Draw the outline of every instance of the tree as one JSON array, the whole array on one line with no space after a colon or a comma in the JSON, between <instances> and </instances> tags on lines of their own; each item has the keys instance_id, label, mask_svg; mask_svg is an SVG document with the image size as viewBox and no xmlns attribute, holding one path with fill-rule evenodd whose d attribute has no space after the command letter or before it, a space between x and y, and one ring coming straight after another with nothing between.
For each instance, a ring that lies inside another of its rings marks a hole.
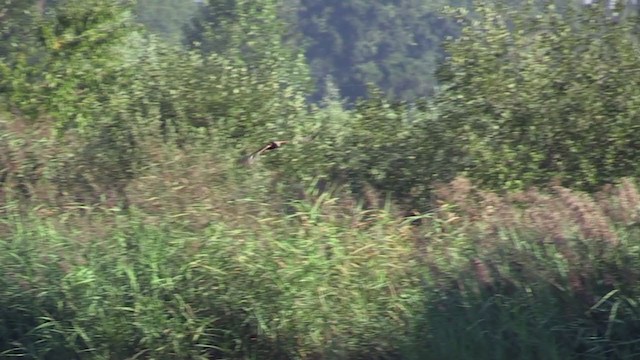
<instances>
[{"instance_id":1,"label":"tree","mask_svg":"<svg viewBox=\"0 0 640 360\"><path fill-rule=\"evenodd\" d=\"M113 190L122 195L124 187L133 176L134 169L139 159L137 154L142 122L138 114L144 93L140 91L144 80L139 78L138 59L144 48L131 15L132 3L128 1L110 0L69 0L60 2L33 21L33 26L24 31L34 48L16 51L2 65L7 105L13 110L29 115L34 120L54 129L60 144L70 152L46 164L55 183L90 182L109 191Z\"/></svg>"},{"instance_id":2,"label":"tree","mask_svg":"<svg viewBox=\"0 0 640 360\"><path fill-rule=\"evenodd\" d=\"M0 0L0 97L6 98L12 87L18 86L15 82L11 80L11 74L12 69L23 66L21 64L31 63L38 60L41 51L35 33L38 21L42 15L44 5L42 1L30 0L20 1Z\"/></svg>"},{"instance_id":3,"label":"tree","mask_svg":"<svg viewBox=\"0 0 640 360\"><path fill-rule=\"evenodd\" d=\"M640 155L640 117L637 111L640 97L640 72L636 71L639 59L629 21L615 21L604 15L602 7L567 7L560 12L552 2L528 2L519 8L484 1L477 3L475 21L467 21L461 37L447 46L450 56L439 72L443 90L437 101L441 119L456 136L466 156L460 168L484 185L495 188L518 188L545 183L558 178L564 185L591 190L602 184L624 176L638 175Z\"/></svg>"},{"instance_id":4,"label":"tree","mask_svg":"<svg viewBox=\"0 0 640 360\"><path fill-rule=\"evenodd\" d=\"M46 2L41 0L26 0L22 1L0 0L0 56L6 56L20 46L20 42L27 40L27 36L32 28L36 19L43 13Z\"/></svg>"},{"instance_id":5,"label":"tree","mask_svg":"<svg viewBox=\"0 0 640 360\"><path fill-rule=\"evenodd\" d=\"M193 75L201 87L198 96L202 99L193 102L192 112L199 115L198 124L216 132L220 139L230 140L235 145L244 144L252 148L257 144L292 135L293 125L305 109L305 97L310 84L307 66L301 53L284 43L285 25L279 15L279 0L218 0L204 4L185 32L185 44L193 53L203 55L202 64Z\"/></svg>"},{"instance_id":6,"label":"tree","mask_svg":"<svg viewBox=\"0 0 640 360\"><path fill-rule=\"evenodd\" d=\"M455 174L456 167L451 164L456 154L454 144L436 115L432 106L426 100L411 102L390 100L379 90L371 89L369 98L357 102L353 107L348 109L344 99L339 96L337 88L328 80L325 98L298 126L313 130L316 135L311 141L296 139L288 144L286 149L269 155L266 161L277 165L287 180L280 179L290 187L315 182L343 187L358 199L368 197L369 205L376 206L375 199L367 195L371 189L383 197L377 200L384 200L384 196L390 195L394 202L406 208L425 210L429 205L430 186L434 180L450 180Z\"/></svg>"},{"instance_id":7,"label":"tree","mask_svg":"<svg viewBox=\"0 0 640 360\"><path fill-rule=\"evenodd\" d=\"M421 0L379 1L349 0L335 0L323 1L301 0L295 4L290 4L298 9L296 28L303 35L297 42L306 49L306 55L318 83L322 84L326 75L331 75L343 96L352 100L366 96L368 84L373 84L384 91L388 96L398 99L409 99L432 94L436 84L434 74L438 62L442 56L440 44L445 37L455 32L455 25L438 14L438 5ZM315 100L322 98L321 91L316 94Z\"/></svg>"},{"instance_id":8,"label":"tree","mask_svg":"<svg viewBox=\"0 0 640 360\"><path fill-rule=\"evenodd\" d=\"M198 7L197 1L173 0L138 0L136 4L136 17L142 23L153 33L160 35L165 39L173 43L180 43L183 37L183 28L195 14Z\"/></svg>"}]
</instances>

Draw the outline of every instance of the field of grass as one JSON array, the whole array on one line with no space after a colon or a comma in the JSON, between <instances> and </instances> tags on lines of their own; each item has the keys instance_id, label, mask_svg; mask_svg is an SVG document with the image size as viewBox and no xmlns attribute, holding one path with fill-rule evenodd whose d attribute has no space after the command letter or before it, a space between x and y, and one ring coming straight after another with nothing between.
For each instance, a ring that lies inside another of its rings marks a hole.
<instances>
[{"instance_id":1,"label":"field of grass","mask_svg":"<svg viewBox=\"0 0 640 360\"><path fill-rule=\"evenodd\" d=\"M640 193L630 178L590 196L559 187L505 195L481 191L463 178L435 187L432 211L412 218L401 217L393 204L365 210L340 187L321 193L309 186L296 200L276 185L256 186L264 175L264 169L221 171L207 155L188 155L176 150L164 154L128 185L127 210L106 198L92 206L74 204L69 200L51 201L47 182L33 183L32 196L28 201L6 185L0 229L0 358L55 359L633 359L640 357L640 230Z\"/></svg>"},{"instance_id":2,"label":"field of grass","mask_svg":"<svg viewBox=\"0 0 640 360\"><path fill-rule=\"evenodd\" d=\"M203 2L180 43L170 44L139 27L127 0L29 1L0 0L0 359L87 360L163 359L388 360L544 360L552 359L640 360L640 112L637 12L600 6L561 6L561 2L474 1L472 7L438 13L433 6L424 7L427 22L454 28L457 35L441 45L446 56L432 66L439 84L432 97L406 101L368 86L366 100L346 100L343 79L315 78L316 69L332 73L333 60L400 49L409 60L420 47L436 46L434 39L384 27L381 33L409 35L411 47L398 47L371 36L353 49L347 44L332 61L306 62L309 51L287 23L316 12L310 2L240 0ZM423 74L394 55L388 58L389 72L370 60L360 67L385 82L407 70L407 87ZM348 19L375 14L382 7L356 0L348 6L335 1L324 10L346 9ZM346 38L325 32L322 18L304 24L329 42ZM384 1L384 9L405 11L424 2ZM308 96L324 87L317 103Z\"/></svg>"}]
</instances>

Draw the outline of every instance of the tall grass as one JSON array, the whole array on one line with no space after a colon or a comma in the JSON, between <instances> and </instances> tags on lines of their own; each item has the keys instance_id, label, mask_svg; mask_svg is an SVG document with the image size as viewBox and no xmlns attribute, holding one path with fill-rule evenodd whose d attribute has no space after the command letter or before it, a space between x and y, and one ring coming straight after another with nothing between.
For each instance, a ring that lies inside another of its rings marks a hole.
<instances>
[{"instance_id":1,"label":"tall grass","mask_svg":"<svg viewBox=\"0 0 640 360\"><path fill-rule=\"evenodd\" d=\"M640 230L640 194L633 179L624 179L593 196L558 187L507 195L485 192L463 179L435 186L432 212L405 220L397 206L388 201L380 208L375 206L384 196L371 192L367 210L347 189L337 186L320 191L311 184L291 186L291 179L264 165L242 170L196 146L184 150L148 143L143 168L126 184L126 208L110 189L92 183L91 169L56 154L54 143L36 142L37 134L30 134L25 141L3 141L0 241L0 358L57 359L592 359L632 359L640 357Z\"/></svg>"},{"instance_id":2,"label":"tall grass","mask_svg":"<svg viewBox=\"0 0 640 360\"><path fill-rule=\"evenodd\" d=\"M138 355L144 358L345 358L355 356L365 358L388 352L403 339L410 316L421 304L421 290L415 282L419 275L413 265L411 243L396 234L393 222L382 219L366 233L319 220L317 214L302 211L289 218L263 221L256 229L232 229L222 224L212 225L197 233L181 231L172 226L145 225L134 215L116 215L109 221L113 227L101 237L88 238L86 234L60 230L53 224L34 217L13 220L10 236L2 238L0 261L4 270L2 291L3 329L2 357L59 358L78 356L84 358L123 359ZM306 218L301 226L299 218Z\"/></svg>"},{"instance_id":3,"label":"tall grass","mask_svg":"<svg viewBox=\"0 0 640 360\"><path fill-rule=\"evenodd\" d=\"M640 357L640 315L638 277L640 273L639 233L628 219L634 218L640 210L640 202L635 202L637 190L630 179L625 179L617 186L597 195L596 199L558 187L547 193L533 189L525 193L500 196L477 189L462 178L439 189L440 201L449 205L443 208L427 234L426 256L433 279L432 287L424 313L416 320L414 345L407 352L409 359L634 359Z\"/></svg>"}]
</instances>

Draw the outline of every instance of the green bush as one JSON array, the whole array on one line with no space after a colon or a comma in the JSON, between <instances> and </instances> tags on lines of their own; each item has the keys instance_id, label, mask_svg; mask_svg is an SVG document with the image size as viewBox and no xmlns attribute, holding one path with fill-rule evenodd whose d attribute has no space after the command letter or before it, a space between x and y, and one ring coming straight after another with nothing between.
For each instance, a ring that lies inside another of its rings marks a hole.
<instances>
[{"instance_id":1,"label":"green bush","mask_svg":"<svg viewBox=\"0 0 640 360\"><path fill-rule=\"evenodd\" d=\"M370 99L358 102L354 108L348 109L337 95L337 90L329 83L328 94L319 108L314 110L295 127L296 136L293 143L267 161L273 169L280 170L292 181L307 183L320 179L329 183L346 186L348 192L359 199L368 198L368 206L380 206L385 198L390 197L405 209L412 208L423 210L428 208L432 182L436 180L450 180L456 173L457 152L445 125L439 121L435 108L425 101L407 102L390 101L375 91ZM311 135L312 140L304 140Z\"/></svg>"},{"instance_id":2,"label":"green bush","mask_svg":"<svg viewBox=\"0 0 640 360\"><path fill-rule=\"evenodd\" d=\"M466 22L462 35L446 47L450 55L439 73L443 89L437 100L441 121L448 125L466 156L461 166L466 175L492 188L520 189L558 179L563 185L590 190L621 177L638 175L639 156L637 131L640 121L638 116L640 79L636 66L639 60L633 30L633 18L616 21L605 15L603 6L574 8L571 4L560 10L550 1L537 6L533 1L519 7L497 5L488 1L476 3L474 17L465 20L464 12L459 19Z\"/></svg>"}]
</instances>

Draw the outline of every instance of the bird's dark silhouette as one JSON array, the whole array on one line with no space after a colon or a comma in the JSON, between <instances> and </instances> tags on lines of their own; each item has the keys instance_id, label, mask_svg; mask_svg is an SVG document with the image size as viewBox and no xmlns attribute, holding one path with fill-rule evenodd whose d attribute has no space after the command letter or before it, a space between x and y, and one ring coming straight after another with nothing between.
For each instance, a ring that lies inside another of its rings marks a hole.
<instances>
[{"instance_id":1,"label":"bird's dark silhouette","mask_svg":"<svg viewBox=\"0 0 640 360\"><path fill-rule=\"evenodd\" d=\"M272 141L267 144L258 150L246 156L241 159L241 163L248 165L255 163L261 155L271 150L274 150L279 148L283 145L288 143L289 141L282 140L284 141Z\"/></svg>"},{"instance_id":2,"label":"bird's dark silhouette","mask_svg":"<svg viewBox=\"0 0 640 360\"><path fill-rule=\"evenodd\" d=\"M258 150L253 152L248 155L241 157L240 163L247 165L251 165L255 163L259 158L262 155L269 151L277 149L281 147L286 144L291 143L291 141L287 140L281 140L277 141L272 141L262 147ZM301 140L302 144L303 143L309 142L313 140L318 136L319 132L314 134L306 137Z\"/></svg>"}]
</instances>

